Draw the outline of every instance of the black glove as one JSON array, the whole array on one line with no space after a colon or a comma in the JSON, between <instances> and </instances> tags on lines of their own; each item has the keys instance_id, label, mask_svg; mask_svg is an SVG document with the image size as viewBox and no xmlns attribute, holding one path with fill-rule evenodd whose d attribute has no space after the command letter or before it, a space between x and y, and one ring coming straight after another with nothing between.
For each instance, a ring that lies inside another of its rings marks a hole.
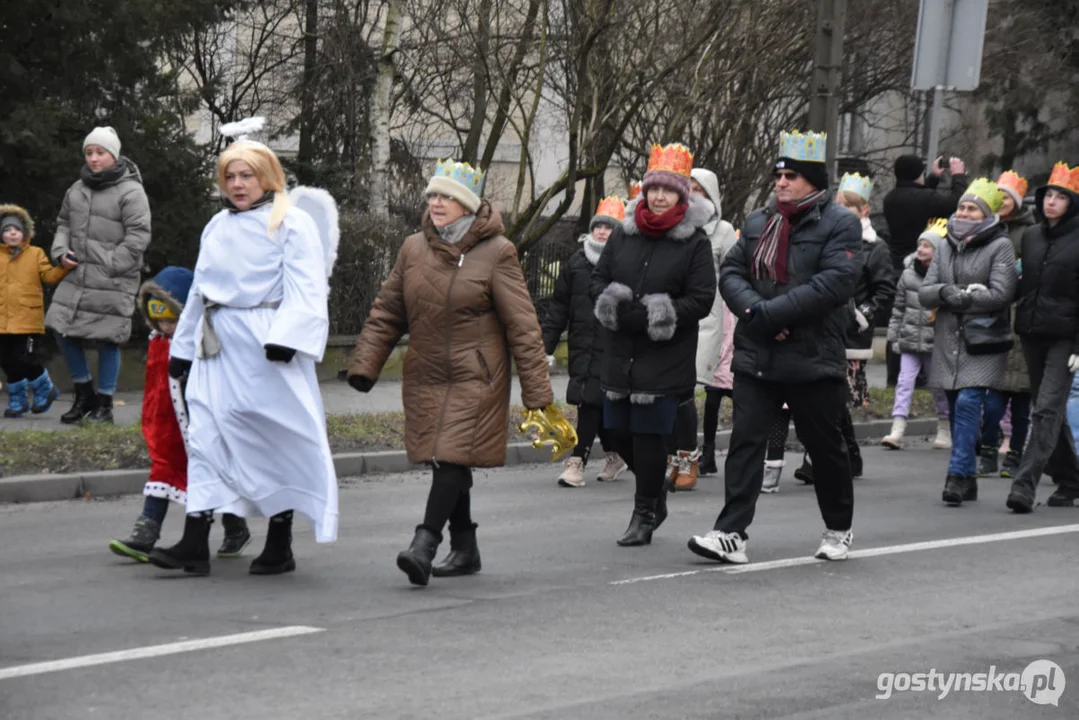
<instances>
[{"instance_id":1,"label":"black glove","mask_svg":"<svg viewBox=\"0 0 1079 720\"><path fill-rule=\"evenodd\" d=\"M744 330L747 336L758 341L763 342L773 338L778 333L771 331L765 314L761 307L760 302L750 308L740 324L744 323Z\"/></svg>"},{"instance_id":2,"label":"black glove","mask_svg":"<svg viewBox=\"0 0 1079 720\"><path fill-rule=\"evenodd\" d=\"M619 329L633 333L642 333L648 330L648 313L644 306L638 302L634 301L621 303L618 308L618 319Z\"/></svg>"},{"instance_id":3,"label":"black glove","mask_svg":"<svg viewBox=\"0 0 1079 720\"><path fill-rule=\"evenodd\" d=\"M350 386L359 391L365 393L369 392L373 387L374 381L367 377L360 375L350 375L348 378L348 382Z\"/></svg>"},{"instance_id":4,"label":"black glove","mask_svg":"<svg viewBox=\"0 0 1079 720\"><path fill-rule=\"evenodd\" d=\"M294 349L273 344L267 344L265 348L267 360L274 362L279 362L286 363L290 362L296 353Z\"/></svg>"},{"instance_id":5,"label":"black glove","mask_svg":"<svg viewBox=\"0 0 1079 720\"><path fill-rule=\"evenodd\" d=\"M973 302L971 295L955 285L944 285L939 292L939 296L943 305L947 308L954 311L963 311L969 308Z\"/></svg>"},{"instance_id":6,"label":"black glove","mask_svg":"<svg viewBox=\"0 0 1079 720\"><path fill-rule=\"evenodd\" d=\"M168 365L168 375L174 379L181 379L188 374L192 365L192 361L170 357Z\"/></svg>"}]
</instances>

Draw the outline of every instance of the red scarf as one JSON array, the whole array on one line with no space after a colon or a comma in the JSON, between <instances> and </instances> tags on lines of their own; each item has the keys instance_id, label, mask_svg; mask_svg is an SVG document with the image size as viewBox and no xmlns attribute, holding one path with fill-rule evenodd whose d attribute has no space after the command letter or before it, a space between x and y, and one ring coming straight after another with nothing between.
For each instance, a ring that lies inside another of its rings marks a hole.
<instances>
[{"instance_id":1,"label":"red scarf","mask_svg":"<svg viewBox=\"0 0 1079 720\"><path fill-rule=\"evenodd\" d=\"M680 203L664 213L657 215L650 211L644 202L638 202L635 209L634 215L638 228L642 234L651 237L663 237L665 233L679 224L683 219L688 208L688 202Z\"/></svg>"},{"instance_id":2,"label":"red scarf","mask_svg":"<svg viewBox=\"0 0 1079 720\"><path fill-rule=\"evenodd\" d=\"M768 277L777 284L786 284L788 280L787 269L787 260L791 219L812 207L823 196L825 191L817 191L796 202L776 202L776 212L768 220L758 239L753 255L751 270L754 277L759 278Z\"/></svg>"}]
</instances>

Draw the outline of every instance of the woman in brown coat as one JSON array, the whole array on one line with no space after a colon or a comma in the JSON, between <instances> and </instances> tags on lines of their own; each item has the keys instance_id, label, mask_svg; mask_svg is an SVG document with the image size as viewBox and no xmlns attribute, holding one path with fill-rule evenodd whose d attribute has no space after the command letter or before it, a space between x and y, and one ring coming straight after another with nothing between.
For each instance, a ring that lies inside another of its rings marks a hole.
<instances>
[{"instance_id":1,"label":"woman in brown coat","mask_svg":"<svg viewBox=\"0 0 1079 720\"><path fill-rule=\"evenodd\" d=\"M371 389L392 350L404 334L409 334L409 348L405 360L402 392L406 419L405 443L410 462L431 464L433 476L423 524L418 525L410 548L398 555L397 564L413 584L426 585L431 574L437 577L475 574L481 566L470 509L471 468L502 466L505 461L508 435L511 359L516 362L526 409L542 409L554 402L539 324L513 244L505 236L501 215L480 197L483 175L466 164L440 161L427 189L428 209L423 218L421 232L407 237L359 338L348 371L350 385L364 393ZM443 563L432 568L432 562L448 519L452 550Z\"/></svg>"}]
</instances>

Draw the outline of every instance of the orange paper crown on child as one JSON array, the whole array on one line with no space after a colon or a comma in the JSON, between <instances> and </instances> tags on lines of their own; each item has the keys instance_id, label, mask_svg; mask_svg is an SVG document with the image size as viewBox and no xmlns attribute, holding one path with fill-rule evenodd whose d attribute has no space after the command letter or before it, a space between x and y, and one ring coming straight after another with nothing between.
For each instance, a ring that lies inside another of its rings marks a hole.
<instances>
[{"instance_id":1,"label":"orange paper crown on child","mask_svg":"<svg viewBox=\"0 0 1079 720\"><path fill-rule=\"evenodd\" d=\"M628 196L630 201L636 198L642 193L642 183L639 181L635 181L630 184Z\"/></svg>"},{"instance_id":2,"label":"orange paper crown on child","mask_svg":"<svg viewBox=\"0 0 1079 720\"><path fill-rule=\"evenodd\" d=\"M609 196L602 199L599 204L595 213L595 216L611 217L621 222L625 217L625 209L622 200L616 196Z\"/></svg>"},{"instance_id":3,"label":"orange paper crown on child","mask_svg":"<svg viewBox=\"0 0 1079 720\"><path fill-rule=\"evenodd\" d=\"M691 151L681 143L674 143L664 146L653 144L647 167L648 172L659 171L668 171L689 178L693 167L694 157Z\"/></svg>"},{"instance_id":4,"label":"orange paper crown on child","mask_svg":"<svg viewBox=\"0 0 1079 720\"><path fill-rule=\"evenodd\" d=\"M996 183L998 188L1010 195L1017 205L1021 205L1029 187L1028 181L1013 170L1008 170L1001 174Z\"/></svg>"},{"instance_id":5,"label":"orange paper crown on child","mask_svg":"<svg viewBox=\"0 0 1079 720\"><path fill-rule=\"evenodd\" d=\"M1047 184L1050 186L1054 186L1079 194L1079 165L1075 168L1071 168L1066 164L1062 162L1058 162L1054 167Z\"/></svg>"}]
</instances>

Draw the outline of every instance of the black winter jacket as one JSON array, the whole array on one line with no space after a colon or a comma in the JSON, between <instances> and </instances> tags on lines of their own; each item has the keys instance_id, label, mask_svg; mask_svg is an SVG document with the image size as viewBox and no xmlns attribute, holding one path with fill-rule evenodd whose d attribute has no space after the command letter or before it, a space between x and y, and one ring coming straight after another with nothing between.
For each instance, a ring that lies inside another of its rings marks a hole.
<instances>
[{"instance_id":1,"label":"black winter jacket","mask_svg":"<svg viewBox=\"0 0 1079 720\"><path fill-rule=\"evenodd\" d=\"M547 355L553 355L563 332L568 325L568 353L569 381L566 400L571 405L602 405L603 399L600 383L604 354L603 330L594 316L594 304L589 294L593 266L583 248L563 264L542 327L543 341ZM589 252L602 252L591 248Z\"/></svg>"},{"instance_id":2,"label":"black winter jacket","mask_svg":"<svg viewBox=\"0 0 1079 720\"><path fill-rule=\"evenodd\" d=\"M602 385L607 397L615 400L628 398L636 404L650 404L659 396L691 397L696 385L695 360L700 320L711 312L717 285L710 240L702 228L715 213L711 202L691 195L689 207L682 221L660 238L645 236L638 231L634 216L637 200L627 205L625 221L610 236L592 275L591 294L596 301L595 314L605 329L607 353L602 374Z\"/></svg>"},{"instance_id":3,"label":"black winter jacket","mask_svg":"<svg viewBox=\"0 0 1079 720\"><path fill-rule=\"evenodd\" d=\"M1022 238L1022 274L1020 279L1016 311L1015 330L1020 336L1035 339L1065 339L1073 341L1073 353L1079 353L1079 196L1069 193L1071 200L1068 214L1053 228L1044 219L1037 225L1027 229ZM1046 188L1042 187L1036 191L1036 204L1042 217L1041 210Z\"/></svg>"},{"instance_id":4,"label":"black winter jacket","mask_svg":"<svg viewBox=\"0 0 1079 720\"><path fill-rule=\"evenodd\" d=\"M721 267L719 286L724 300L739 320L735 330L732 370L768 382L800 383L846 378L845 338L851 315L849 304L862 266L861 227L857 217L834 203L830 194L826 194L815 206L793 221L788 252L788 284L778 285L766 277L758 278L751 276L752 256L758 239L767 221L775 212L774 203L750 215L737 245L727 255ZM743 322L747 310L755 306L761 318ZM784 328L790 332L783 342L773 339Z\"/></svg>"},{"instance_id":5,"label":"black winter jacket","mask_svg":"<svg viewBox=\"0 0 1079 720\"><path fill-rule=\"evenodd\" d=\"M884 197L883 208L890 234L889 244L893 270L902 271L904 258L917 249L918 239L931 218L949 218L955 211L959 201L968 184L967 174L952 175L949 190L936 190L941 178L931 174L926 177L924 186L910 181L897 181L896 187Z\"/></svg>"},{"instance_id":6,"label":"black winter jacket","mask_svg":"<svg viewBox=\"0 0 1079 720\"><path fill-rule=\"evenodd\" d=\"M863 263L852 298L854 309L863 313L868 324L867 330L861 331L856 320L849 325L846 342L847 359L871 359L874 329L880 316L888 314L894 298L896 289L896 278L892 266L888 247L879 239L872 242L862 239Z\"/></svg>"}]
</instances>

